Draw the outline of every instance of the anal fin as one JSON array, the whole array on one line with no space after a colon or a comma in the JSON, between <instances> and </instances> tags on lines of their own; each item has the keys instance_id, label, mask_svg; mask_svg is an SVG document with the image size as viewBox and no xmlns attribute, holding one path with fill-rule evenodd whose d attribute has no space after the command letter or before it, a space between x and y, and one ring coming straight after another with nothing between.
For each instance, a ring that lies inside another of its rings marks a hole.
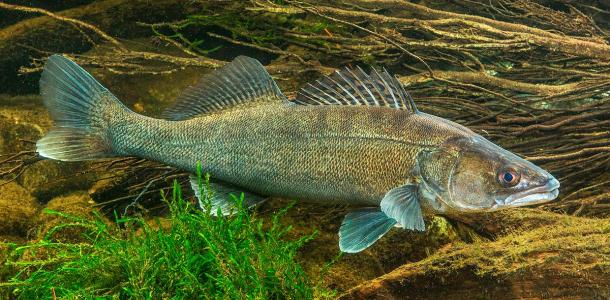
<instances>
[{"instance_id":1,"label":"anal fin","mask_svg":"<svg viewBox=\"0 0 610 300\"><path fill-rule=\"evenodd\" d=\"M222 215L230 215L238 209L235 207L237 203L234 198L234 197L238 199L243 192L244 198L243 207L250 208L263 202L268 198L248 191L243 191L243 188L225 182L215 181L209 182L208 186L204 185L200 187L200 181L196 175L190 175L189 179L190 179L191 186L199 203L201 209L206 209L206 205L201 195L202 190L205 194L208 187L212 190L210 201L211 209L211 214L217 215L219 208Z\"/></svg>"}]
</instances>

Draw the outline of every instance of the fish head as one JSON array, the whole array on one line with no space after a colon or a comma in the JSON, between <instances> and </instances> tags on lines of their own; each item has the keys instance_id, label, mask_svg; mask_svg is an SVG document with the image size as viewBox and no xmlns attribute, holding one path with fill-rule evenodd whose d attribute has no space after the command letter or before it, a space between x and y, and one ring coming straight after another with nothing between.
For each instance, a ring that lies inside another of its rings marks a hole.
<instances>
[{"instance_id":1,"label":"fish head","mask_svg":"<svg viewBox=\"0 0 610 300\"><path fill-rule=\"evenodd\" d=\"M422 173L422 179L429 195L433 193L445 211L460 212L471 212L492 211L500 209L538 204L549 202L558 196L560 183L551 174L530 162L500 147L479 135L464 137L449 142L444 148L448 149L427 156L428 161L419 162ZM432 168L438 171L425 171Z\"/></svg>"}]
</instances>

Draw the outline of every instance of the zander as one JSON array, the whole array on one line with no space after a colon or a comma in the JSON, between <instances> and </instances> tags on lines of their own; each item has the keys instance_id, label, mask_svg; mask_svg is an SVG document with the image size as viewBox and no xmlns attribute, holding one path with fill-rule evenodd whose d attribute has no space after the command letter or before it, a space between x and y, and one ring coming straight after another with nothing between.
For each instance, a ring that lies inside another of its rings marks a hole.
<instances>
[{"instance_id":1,"label":"zander","mask_svg":"<svg viewBox=\"0 0 610 300\"><path fill-rule=\"evenodd\" d=\"M425 230L424 214L455 215L542 203L557 198L559 182L546 171L502 148L459 124L418 111L413 101L397 80L385 71L366 73L359 69L344 69L303 88L294 101L288 101L258 60L241 56L221 69L205 76L196 86L187 89L162 119L154 119L131 111L81 67L62 56L52 55L45 66L40 83L42 97L55 123L51 131L36 143L40 156L65 161L78 161L121 156L137 156L161 162L195 174L198 162L202 162L204 171L213 175L213 212L230 213L232 202L228 196L245 191L246 205L254 205L270 195L324 203L342 203L355 207L345 218L340 229L340 249L345 252L358 252L370 246L394 226L420 231ZM199 192L196 176L191 176L192 187Z\"/></svg>"}]
</instances>

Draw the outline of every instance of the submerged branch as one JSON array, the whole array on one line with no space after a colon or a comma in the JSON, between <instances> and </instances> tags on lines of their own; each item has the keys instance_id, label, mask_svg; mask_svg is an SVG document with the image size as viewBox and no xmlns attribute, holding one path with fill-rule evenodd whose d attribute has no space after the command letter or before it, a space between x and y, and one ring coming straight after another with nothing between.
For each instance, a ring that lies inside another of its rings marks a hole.
<instances>
[{"instance_id":1,"label":"submerged branch","mask_svg":"<svg viewBox=\"0 0 610 300\"><path fill-rule=\"evenodd\" d=\"M115 46L120 49L124 49L124 47L121 42L120 42L95 26L77 19L59 15L47 10L39 8L10 4L0 2L0 9L4 9L25 12L42 14L63 22L71 23L88 29L94 32Z\"/></svg>"}]
</instances>

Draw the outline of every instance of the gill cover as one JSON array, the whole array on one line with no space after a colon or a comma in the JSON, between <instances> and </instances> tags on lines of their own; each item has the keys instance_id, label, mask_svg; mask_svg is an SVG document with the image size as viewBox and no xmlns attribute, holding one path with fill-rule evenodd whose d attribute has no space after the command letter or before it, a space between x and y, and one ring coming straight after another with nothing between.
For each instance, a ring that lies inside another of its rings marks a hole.
<instances>
[{"instance_id":1,"label":"gill cover","mask_svg":"<svg viewBox=\"0 0 610 300\"><path fill-rule=\"evenodd\" d=\"M432 188L436 192L446 192L449 185L449 181L457 163L458 159L458 155L455 151L440 149L433 150L425 150L419 153L417 159L420 175L427 185Z\"/></svg>"},{"instance_id":2,"label":"gill cover","mask_svg":"<svg viewBox=\"0 0 610 300\"><path fill-rule=\"evenodd\" d=\"M451 178L459 161L459 153L453 149L435 149L433 150L425 150L419 153L417 163L418 161L418 170L423 184L420 185L423 194L427 196L428 203L435 205L435 208L441 209L442 203L435 203L437 199L444 199L447 201L448 194L451 183Z\"/></svg>"}]
</instances>

